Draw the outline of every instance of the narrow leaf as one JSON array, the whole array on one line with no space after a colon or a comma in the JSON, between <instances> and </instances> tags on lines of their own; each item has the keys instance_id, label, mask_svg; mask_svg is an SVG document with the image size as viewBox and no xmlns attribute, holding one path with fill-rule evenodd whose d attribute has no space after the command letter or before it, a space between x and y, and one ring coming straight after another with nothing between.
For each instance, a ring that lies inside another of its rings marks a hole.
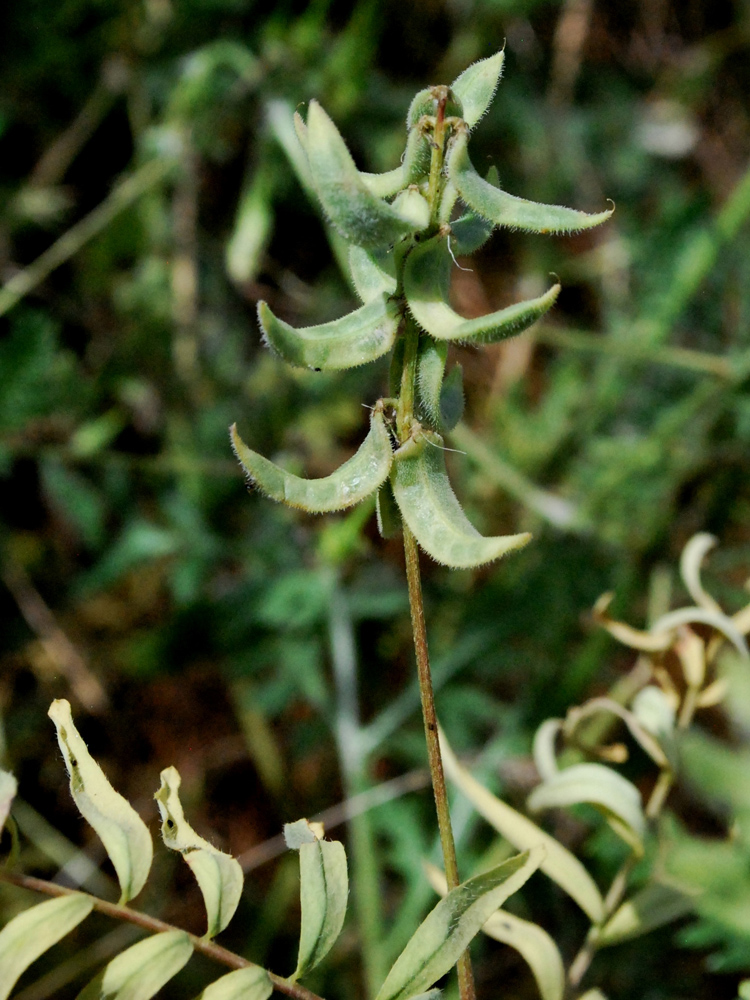
<instances>
[{"instance_id":1,"label":"narrow leaf","mask_svg":"<svg viewBox=\"0 0 750 1000\"><path fill-rule=\"evenodd\" d=\"M289 473L246 446L233 425L230 431L233 449L249 479L260 491L277 501L314 513L321 513L345 509L359 502L377 490L387 478L392 463L393 455L390 438L384 422L382 407L376 407L371 418L370 431L355 455L327 477L307 480Z\"/></svg>"},{"instance_id":2,"label":"narrow leaf","mask_svg":"<svg viewBox=\"0 0 750 1000\"><path fill-rule=\"evenodd\" d=\"M402 217L395 209L372 193L361 177L343 139L332 121L319 104L313 99L310 103L307 121L307 152L314 185L324 209L334 226L351 242L367 247L386 247L414 232L417 227L410 221Z\"/></svg>"},{"instance_id":3,"label":"narrow leaf","mask_svg":"<svg viewBox=\"0 0 750 1000\"><path fill-rule=\"evenodd\" d=\"M258 966L252 965L226 974L207 987L196 1000L267 1000L273 990L273 985L266 970Z\"/></svg>"},{"instance_id":4,"label":"narrow leaf","mask_svg":"<svg viewBox=\"0 0 750 1000\"><path fill-rule=\"evenodd\" d=\"M274 217L271 202L273 184L270 165L263 164L241 197L232 234L226 246L225 261L227 272L232 280L240 284L251 281L257 274L260 268L262 257L273 228Z\"/></svg>"},{"instance_id":5,"label":"narrow leaf","mask_svg":"<svg viewBox=\"0 0 750 1000\"><path fill-rule=\"evenodd\" d=\"M451 85L451 89L463 106L463 118L469 128L473 128L489 109L501 77L504 63L504 51L500 51L494 55L477 62L466 68Z\"/></svg>"},{"instance_id":6,"label":"narrow leaf","mask_svg":"<svg viewBox=\"0 0 750 1000\"><path fill-rule=\"evenodd\" d=\"M491 915L482 926L482 932L495 940L513 947L522 956L529 966L536 981L542 1000L562 1000L565 988L565 972L563 962L556 944L549 934L536 924L518 917L501 909ZM427 873L431 884L440 895L445 896L448 890L444 873L432 865L427 865Z\"/></svg>"},{"instance_id":7,"label":"narrow leaf","mask_svg":"<svg viewBox=\"0 0 750 1000\"><path fill-rule=\"evenodd\" d=\"M680 573L687 589L696 604L705 608L723 614L721 606L704 588L701 579L701 569L704 558L718 543L718 538L706 532L701 532L691 537L683 549L680 560Z\"/></svg>"},{"instance_id":8,"label":"narrow leaf","mask_svg":"<svg viewBox=\"0 0 750 1000\"><path fill-rule=\"evenodd\" d=\"M458 761L443 733L440 732L440 743L445 771L476 809L497 831L519 850L527 849L539 844L546 848L546 856L539 867L574 900L596 925L604 919L604 906L602 897L592 877L577 858L555 839L542 830L537 825L496 797L480 784Z\"/></svg>"},{"instance_id":9,"label":"narrow leaf","mask_svg":"<svg viewBox=\"0 0 750 1000\"><path fill-rule=\"evenodd\" d=\"M0 832L1 834L9 814L12 802L17 792L17 782L15 777L10 773L0 769Z\"/></svg>"},{"instance_id":10,"label":"narrow leaf","mask_svg":"<svg viewBox=\"0 0 750 1000\"><path fill-rule=\"evenodd\" d=\"M354 311L337 320L310 327L295 328L275 317L266 303L262 301L258 303L258 319L266 341L283 359L292 365L320 370L338 370L355 367L376 360L391 349L398 329L399 315L397 304L382 293Z\"/></svg>"},{"instance_id":11,"label":"narrow leaf","mask_svg":"<svg viewBox=\"0 0 750 1000\"><path fill-rule=\"evenodd\" d=\"M468 134L458 134L447 156L448 174L463 201L480 215L497 225L537 233L568 233L594 227L606 221L612 215L614 208L593 215L560 206L548 205L525 200L508 194L482 179L475 169L469 157L467 148Z\"/></svg>"},{"instance_id":12,"label":"narrow leaf","mask_svg":"<svg viewBox=\"0 0 750 1000\"><path fill-rule=\"evenodd\" d=\"M417 323L434 338L476 344L486 344L498 342L525 330L549 310L556 300L561 287L557 283L545 294L533 300L524 301L475 319L466 319L454 311L449 304L450 273L452 261L446 235L438 235L414 247L407 257L404 270L404 291L409 309Z\"/></svg>"},{"instance_id":13,"label":"narrow leaf","mask_svg":"<svg viewBox=\"0 0 750 1000\"><path fill-rule=\"evenodd\" d=\"M691 897L671 887L653 882L645 886L624 902L604 926L597 938L597 947L605 947L649 932L687 915L694 910L695 904Z\"/></svg>"},{"instance_id":14,"label":"narrow leaf","mask_svg":"<svg viewBox=\"0 0 750 1000\"><path fill-rule=\"evenodd\" d=\"M397 960L377 995L376 1000L406 1000L427 989L452 968L487 920L507 898L522 886L539 866L544 856L544 848L536 848L512 858L488 872L475 876L453 890L437 904L416 931Z\"/></svg>"},{"instance_id":15,"label":"narrow leaf","mask_svg":"<svg viewBox=\"0 0 750 1000\"><path fill-rule=\"evenodd\" d=\"M530 810L537 811L574 805L580 803L589 803L602 808L605 812L619 818L632 832L639 844L645 834L645 821L640 793L633 784L611 768L597 763L583 763L573 765L557 772L534 789L527 801Z\"/></svg>"},{"instance_id":16,"label":"narrow leaf","mask_svg":"<svg viewBox=\"0 0 750 1000\"><path fill-rule=\"evenodd\" d=\"M382 299L382 295L391 296L396 293L397 283L393 251L368 251L361 247L352 245L349 250L349 264L350 272L355 289L364 303Z\"/></svg>"},{"instance_id":17,"label":"narrow leaf","mask_svg":"<svg viewBox=\"0 0 750 1000\"><path fill-rule=\"evenodd\" d=\"M219 850L198 835L185 819L179 796L180 776L176 768L170 767L161 772L161 785L155 796L162 821L162 837L167 847L180 853L192 870L202 893L207 914L206 938L212 938L226 927L235 913L243 887L243 875L241 867L235 858Z\"/></svg>"},{"instance_id":18,"label":"narrow leaf","mask_svg":"<svg viewBox=\"0 0 750 1000\"><path fill-rule=\"evenodd\" d=\"M13 918L0 932L0 1000L6 1000L18 979L32 963L77 926L93 909L93 899L83 894L72 894L53 899L31 907Z\"/></svg>"},{"instance_id":19,"label":"narrow leaf","mask_svg":"<svg viewBox=\"0 0 750 1000\"><path fill-rule=\"evenodd\" d=\"M186 965L193 953L193 948L187 933L175 930L156 934L132 946L112 960L78 995L77 1000L149 1000Z\"/></svg>"},{"instance_id":20,"label":"narrow leaf","mask_svg":"<svg viewBox=\"0 0 750 1000\"><path fill-rule=\"evenodd\" d=\"M71 708L67 699L54 700L48 713L56 728L58 741L68 771L72 796L82 815L98 834L116 871L121 889L120 903L126 903L140 892L149 874L153 853L153 844L146 825L125 798L115 791L99 766L91 756L72 719Z\"/></svg>"},{"instance_id":21,"label":"narrow leaf","mask_svg":"<svg viewBox=\"0 0 750 1000\"><path fill-rule=\"evenodd\" d=\"M418 437L409 441L395 454L391 478L392 488L401 514L422 548L436 561L455 568L468 568L483 565L527 544L532 535L526 533L506 536L484 537L468 521L450 485L446 471L442 438L435 432L420 430Z\"/></svg>"},{"instance_id":22,"label":"narrow leaf","mask_svg":"<svg viewBox=\"0 0 750 1000\"><path fill-rule=\"evenodd\" d=\"M416 128L411 128L408 134L406 147L401 164L393 170L379 174L364 172L359 172L359 177L371 193L380 199L390 197L410 185L417 183L428 175L430 164L430 145L422 132Z\"/></svg>"},{"instance_id":23,"label":"narrow leaf","mask_svg":"<svg viewBox=\"0 0 750 1000\"><path fill-rule=\"evenodd\" d=\"M312 842L301 842L299 847L300 869L301 928L297 967L291 979L295 980L317 965L326 955L337 939L342 928L346 912L348 889L347 861L343 845L337 841L329 842L314 836Z\"/></svg>"}]
</instances>

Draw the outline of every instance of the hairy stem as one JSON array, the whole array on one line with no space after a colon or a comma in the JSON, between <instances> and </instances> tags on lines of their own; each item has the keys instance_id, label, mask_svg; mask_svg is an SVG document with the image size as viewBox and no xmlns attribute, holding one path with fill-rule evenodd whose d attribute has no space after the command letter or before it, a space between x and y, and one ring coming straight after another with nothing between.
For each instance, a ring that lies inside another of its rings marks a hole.
<instances>
[{"instance_id":1,"label":"hairy stem","mask_svg":"<svg viewBox=\"0 0 750 1000\"><path fill-rule=\"evenodd\" d=\"M112 918L133 924L150 933L159 933L182 929L127 906L112 903L84 893L92 900L94 910ZM83 894L76 890L41 879L0 869L0 881L54 897ZM218 963L233 969L239 969L255 964L222 946L188 933L193 949ZM268 971L268 975L275 989L297 1000L323 1000L318 995L297 983L293 983Z\"/></svg>"}]
</instances>

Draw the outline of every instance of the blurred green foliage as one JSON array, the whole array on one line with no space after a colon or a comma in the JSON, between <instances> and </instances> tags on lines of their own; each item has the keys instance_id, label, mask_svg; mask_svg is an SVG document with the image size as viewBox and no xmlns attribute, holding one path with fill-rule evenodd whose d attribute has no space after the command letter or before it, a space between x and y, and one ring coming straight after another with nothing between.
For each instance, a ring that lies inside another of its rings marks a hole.
<instances>
[{"instance_id":1,"label":"blurred green foliage","mask_svg":"<svg viewBox=\"0 0 750 1000\"><path fill-rule=\"evenodd\" d=\"M343 517L310 518L247 495L226 432L235 419L252 447L309 475L324 475L352 453L364 434L366 414L355 400L376 400L388 379L382 364L337 375L291 371L261 347L253 309L259 297L290 322L311 324L345 313L354 299L335 265L339 245L318 215L285 151L285 123L296 104L317 97L337 122L364 170L390 169L402 148L408 97L427 83L444 82L506 41L507 78L474 140L476 165L495 163L509 192L596 210L609 195L618 208L606 231L552 239L503 232L454 283L455 307L472 316L541 290L553 270L564 284L557 309L536 331L482 354L459 347L469 397L451 474L474 522L487 533L534 530L529 549L477 574L424 565L439 713L457 751L484 750L488 773L500 769L511 798L525 788L524 761L537 723L613 683L630 661L586 616L601 591L616 590L619 614L638 622L690 534L707 529L723 540L708 575L726 608L740 608L750 555L750 173L750 9L746 3L598 5L517 0L254 3L250 0L31 0L0 11L0 276L11 284L59 238L63 253L14 306L0 294L0 556L3 568L0 698L5 758L31 807L25 865L50 875L56 835L80 844L83 833L64 788L45 712L51 697L72 696L85 737L120 789L146 811L159 769L176 763L194 815L238 855L294 820L425 763L399 544L381 542L365 507ZM373 975L398 953L432 898L421 876L421 858L434 850L429 795L423 791L378 806L352 831L362 878L360 919L384 945L368 956ZM750 887L746 838L732 840L720 873L688 838L726 832L748 808L737 781L724 790L709 776L727 747L747 743L747 722L729 725L719 714L690 752L698 792L677 801L676 857L719 895L727 883ZM735 997L736 978L710 976L701 958L672 948L673 930L647 940L606 953L610 998ZM295 883L285 859L258 869L226 942L256 960L290 967ZM682 932L682 943L713 952L716 969L750 968L749 893L740 891L743 915L707 905L702 921ZM477 965L481 991L506 982L509 996L533 996L533 985L514 956L485 942ZM334 996L362 993L358 945L346 935L314 988ZM580 930L549 887L538 886L522 904L572 953ZM178 880L176 892L152 890L151 910L185 925L201 920L194 889ZM459 802L457 820L464 868L472 870L492 844ZM360 757L341 763L341 718L356 726ZM611 847L595 836L586 847L594 870L612 871ZM83 972L73 968L69 981L19 995L73 997ZM116 200L123 175L149 180L125 205ZM105 220L71 241L69 233L100 205ZM178 977L165 997L191 996L201 984Z\"/></svg>"}]
</instances>

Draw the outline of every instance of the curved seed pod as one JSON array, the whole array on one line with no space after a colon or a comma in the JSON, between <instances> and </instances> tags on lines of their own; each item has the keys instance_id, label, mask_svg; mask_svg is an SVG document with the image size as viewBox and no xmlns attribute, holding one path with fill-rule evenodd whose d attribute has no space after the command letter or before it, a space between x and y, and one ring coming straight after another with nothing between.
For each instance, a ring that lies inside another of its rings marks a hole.
<instances>
[{"instance_id":1,"label":"curved seed pod","mask_svg":"<svg viewBox=\"0 0 750 1000\"><path fill-rule=\"evenodd\" d=\"M412 185L399 193L392 203L393 208L402 216L411 221L416 231L423 230L430 224L430 208L426 199L420 192L416 186Z\"/></svg>"},{"instance_id":2,"label":"curved seed pod","mask_svg":"<svg viewBox=\"0 0 750 1000\"><path fill-rule=\"evenodd\" d=\"M397 282L393 252L380 250L370 251L353 244L349 250L349 268L353 284L363 302L367 303L384 295L389 296L394 295L397 289Z\"/></svg>"},{"instance_id":3,"label":"curved seed pod","mask_svg":"<svg viewBox=\"0 0 750 1000\"><path fill-rule=\"evenodd\" d=\"M391 478L393 491L401 513L420 546L436 561L455 568L470 568L488 563L515 549L523 547L532 537L528 532L509 536L483 537L468 521L450 485L446 471L441 436L433 432L421 430L417 427L417 435L395 453Z\"/></svg>"},{"instance_id":4,"label":"curved seed pod","mask_svg":"<svg viewBox=\"0 0 750 1000\"><path fill-rule=\"evenodd\" d=\"M332 512L352 506L377 490L387 478L393 457L390 437L384 423L382 410L376 407L371 419L370 431L356 454L328 477L307 480L289 473L246 446L233 425L230 431L234 452L252 483L264 494L279 502L314 513Z\"/></svg>"},{"instance_id":5,"label":"curved seed pod","mask_svg":"<svg viewBox=\"0 0 750 1000\"><path fill-rule=\"evenodd\" d=\"M481 248L489 239L495 227L493 223L483 218L471 209L450 224L451 234L450 248L455 255L471 255ZM493 187L499 188L499 175L496 167L492 166L488 172L486 179Z\"/></svg>"},{"instance_id":6,"label":"curved seed pod","mask_svg":"<svg viewBox=\"0 0 750 1000\"><path fill-rule=\"evenodd\" d=\"M400 513L394 497L390 482L386 480L376 494L376 516L379 533L383 539L394 537L400 533L402 529Z\"/></svg>"},{"instance_id":7,"label":"curved seed pod","mask_svg":"<svg viewBox=\"0 0 750 1000\"><path fill-rule=\"evenodd\" d=\"M556 284L543 295L535 299L524 301L475 319L464 319L448 305L451 259L446 238L439 235L414 247L406 260L404 272L404 290L409 310L420 327L436 339L458 341L475 344L486 344L498 342L525 330L549 310L559 294L560 285Z\"/></svg>"},{"instance_id":8,"label":"curved seed pod","mask_svg":"<svg viewBox=\"0 0 750 1000\"><path fill-rule=\"evenodd\" d=\"M330 118L316 101L310 101L307 123L307 153L314 185L324 209L334 226L351 242L368 247L389 246L415 231L415 226L384 201L374 195L362 179L343 139Z\"/></svg>"},{"instance_id":9,"label":"curved seed pod","mask_svg":"<svg viewBox=\"0 0 750 1000\"><path fill-rule=\"evenodd\" d=\"M428 338L420 338L419 353L417 364L417 378L418 398L426 417L432 425L442 431L452 430L463 415L464 403L462 369L461 365L455 365L444 378L445 367L447 356L447 343Z\"/></svg>"},{"instance_id":10,"label":"curved seed pod","mask_svg":"<svg viewBox=\"0 0 750 1000\"><path fill-rule=\"evenodd\" d=\"M470 160L467 147L468 133L456 136L447 158L447 172L464 202L480 215L498 225L535 233L567 233L595 227L606 221L612 215L614 208L595 214L589 214L561 206L546 205L515 197L495 187L480 177Z\"/></svg>"},{"instance_id":11,"label":"curved seed pod","mask_svg":"<svg viewBox=\"0 0 750 1000\"><path fill-rule=\"evenodd\" d=\"M378 174L366 172L360 172L359 176L371 193L380 198L390 197L409 185L416 183L428 175L430 162L430 145L419 128L411 128L408 133L406 149L400 166L390 171Z\"/></svg>"},{"instance_id":12,"label":"curved seed pod","mask_svg":"<svg viewBox=\"0 0 750 1000\"><path fill-rule=\"evenodd\" d=\"M504 61L504 50L492 56L474 63L461 73L451 85L451 89L463 106L463 118L469 128L473 128L488 110L494 96L502 74Z\"/></svg>"},{"instance_id":13,"label":"curved seed pod","mask_svg":"<svg viewBox=\"0 0 750 1000\"><path fill-rule=\"evenodd\" d=\"M295 328L274 316L264 300L258 303L258 318L266 343L287 362L298 367L306 367L318 370L339 370L358 366L376 359L389 351L393 344L398 330L399 312L397 303L382 294L358 309L336 320L311 327Z\"/></svg>"}]
</instances>

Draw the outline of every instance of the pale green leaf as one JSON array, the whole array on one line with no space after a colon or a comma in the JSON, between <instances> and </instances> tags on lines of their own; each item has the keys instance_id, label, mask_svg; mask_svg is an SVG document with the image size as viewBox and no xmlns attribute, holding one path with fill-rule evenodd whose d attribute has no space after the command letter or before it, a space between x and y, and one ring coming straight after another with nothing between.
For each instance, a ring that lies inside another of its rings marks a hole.
<instances>
[{"instance_id":1,"label":"pale green leaf","mask_svg":"<svg viewBox=\"0 0 750 1000\"><path fill-rule=\"evenodd\" d=\"M695 904L690 896L671 887L653 881L635 893L631 898L624 902L604 926L597 937L597 947L605 947L649 932L683 917L693 911Z\"/></svg>"},{"instance_id":2,"label":"pale green leaf","mask_svg":"<svg viewBox=\"0 0 750 1000\"><path fill-rule=\"evenodd\" d=\"M488 110L494 96L502 74L504 61L504 50L492 56L476 62L463 71L451 85L451 89L463 106L463 119L472 129Z\"/></svg>"},{"instance_id":3,"label":"pale green leaf","mask_svg":"<svg viewBox=\"0 0 750 1000\"><path fill-rule=\"evenodd\" d=\"M295 328L275 317L266 303L262 301L258 303L258 319L266 341L282 358L292 365L320 370L338 370L355 367L377 359L389 351L393 345L398 328L399 316L397 304L385 294L381 294L354 311L337 320L310 327Z\"/></svg>"},{"instance_id":4,"label":"pale green leaf","mask_svg":"<svg viewBox=\"0 0 750 1000\"><path fill-rule=\"evenodd\" d=\"M295 980L317 965L325 956L338 938L345 919L348 894L348 877L346 856L343 844L337 841L326 841L315 836L312 842L301 842L299 848L300 871L301 927L297 966L291 979Z\"/></svg>"},{"instance_id":5,"label":"pale green leaf","mask_svg":"<svg viewBox=\"0 0 750 1000\"><path fill-rule=\"evenodd\" d=\"M434 432L419 429L417 437L410 440L395 454L391 478L392 488L401 514L421 547L436 561L455 568L468 568L483 565L527 544L531 537L528 533L505 536L483 537L468 521L449 483L445 463L442 438Z\"/></svg>"},{"instance_id":6,"label":"pale green leaf","mask_svg":"<svg viewBox=\"0 0 750 1000\"><path fill-rule=\"evenodd\" d=\"M577 1000L607 1000L607 998L603 992L597 988L592 988L579 996Z\"/></svg>"},{"instance_id":7,"label":"pale green leaf","mask_svg":"<svg viewBox=\"0 0 750 1000\"><path fill-rule=\"evenodd\" d=\"M196 1000L267 1000L273 990L273 985L266 970L258 966L251 965L229 973L223 976L204 989Z\"/></svg>"},{"instance_id":8,"label":"pale green leaf","mask_svg":"<svg viewBox=\"0 0 750 1000\"><path fill-rule=\"evenodd\" d=\"M395 963L378 993L375 1000L406 1000L427 989L452 968L487 920L502 904L505 900L522 886L539 866L544 856L544 848L536 848L512 858L486 873L473 877L454 889L434 907L416 931Z\"/></svg>"},{"instance_id":9,"label":"pale green leaf","mask_svg":"<svg viewBox=\"0 0 750 1000\"><path fill-rule=\"evenodd\" d=\"M390 482L386 480L376 495L376 514L378 529L382 538L387 539L398 535L402 529L401 517L395 500Z\"/></svg>"},{"instance_id":10,"label":"pale green leaf","mask_svg":"<svg viewBox=\"0 0 750 1000\"><path fill-rule=\"evenodd\" d=\"M149 874L153 853L152 840L146 825L125 798L115 791L97 763L93 759L73 722L70 704L66 699L54 700L48 713L56 728L58 741L70 779L71 793L81 814L98 834L117 873L121 891L120 903L127 902L140 892Z\"/></svg>"},{"instance_id":11,"label":"pale green leaf","mask_svg":"<svg viewBox=\"0 0 750 1000\"><path fill-rule=\"evenodd\" d=\"M320 823L311 823L306 817L292 823L284 824L283 831L283 838L288 849L293 850L299 850L303 844L311 844L322 838L324 834L324 829Z\"/></svg>"},{"instance_id":12,"label":"pale green leaf","mask_svg":"<svg viewBox=\"0 0 750 1000\"><path fill-rule=\"evenodd\" d=\"M320 513L341 510L354 505L376 491L387 478L392 463L393 455L390 438L385 425L381 406L372 412L370 431L355 455L327 477L307 480L286 471L247 447L240 437L234 425L231 429L231 440L236 455L248 477L261 492L275 500L314 513Z\"/></svg>"},{"instance_id":13,"label":"pale green leaf","mask_svg":"<svg viewBox=\"0 0 750 1000\"><path fill-rule=\"evenodd\" d=\"M353 244L349 250L349 269L355 290L365 304L374 300L382 300L383 296L393 296L397 291L397 281L393 251L369 251Z\"/></svg>"},{"instance_id":14,"label":"pale green leaf","mask_svg":"<svg viewBox=\"0 0 750 1000\"><path fill-rule=\"evenodd\" d=\"M541 844L546 848L546 856L539 867L574 900L596 925L604 920L604 906L601 894L591 876L578 859L554 838L549 835L527 818L496 797L477 781L458 761L443 733L440 732L440 745L446 774L469 800L477 811L504 837L518 849L523 850Z\"/></svg>"},{"instance_id":15,"label":"pale green leaf","mask_svg":"<svg viewBox=\"0 0 750 1000\"><path fill-rule=\"evenodd\" d=\"M406 259L404 271L404 291L409 309L417 323L433 337L441 340L460 341L473 344L486 344L498 342L525 330L549 310L556 300L560 290L560 284L553 285L544 295L532 300L524 301L475 319L465 319L449 306L449 288L452 259L446 235L439 234L413 248Z\"/></svg>"},{"instance_id":16,"label":"pale green leaf","mask_svg":"<svg viewBox=\"0 0 750 1000\"><path fill-rule=\"evenodd\" d=\"M528 808L534 812L552 808L560 808L585 802L594 805L622 821L635 836L637 844L641 844L645 831L645 821L640 792L633 784L611 768L597 763L580 763L558 771L533 790L527 801Z\"/></svg>"},{"instance_id":17,"label":"pale green leaf","mask_svg":"<svg viewBox=\"0 0 750 1000\"><path fill-rule=\"evenodd\" d=\"M562 1000L565 988L565 970L558 948L549 934L536 924L518 917L501 909L491 915L482 926L482 932L495 940L513 947L522 956L529 966L537 984L542 1000ZM426 865L427 873L431 884L440 895L445 896L448 890L444 873L433 865Z\"/></svg>"},{"instance_id":18,"label":"pale green leaf","mask_svg":"<svg viewBox=\"0 0 750 1000\"><path fill-rule=\"evenodd\" d=\"M613 209L594 214L589 214L564 207L533 202L510 195L482 179L472 164L467 149L468 133L457 135L447 157L448 174L463 201L480 215L497 225L537 233L568 233L594 227L604 222L612 215Z\"/></svg>"},{"instance_id":19,"label":"pale green leaf","mask_svg":"<svg viewBox=\"0 0 750 1000\"><path fill-rule=\"evenodd\" d=\"M0 834L2 831L9 814L12 802L17 792L17 782L15 777L8 772L0 769Z\"/></svg>"},{"instance_id":20,"label":"pale green leaf","mask_svg":"<svg viewBox=\"0 0 750 1000\"><path fill-rule=\"evenodd\" d=\"M186 965L194 951L188 935L183 931L174 930L156 934L132 946L112 960L77 996L77 1000L149 1000Z\"/></svg>"},{"instance_id":21,"label":"pale green leaf","mask_svg":"<svg viewBox=\"0 0 750 1000\"><path fill-rule=\"evenodd\" d=\"M241 867L235 858L219 850L196 833L185 819L179 796L180 776L176 768L170 767L161 771L161 786L154 796L162 819L162 837L167 847L180 853L193 872L202 894L207 914L206 938L212 938L226 927L234 915L241 896L243 885L243 875Z\"/></svg>"},{"instance_id":22,"label":"pale green leaf","mask_svg":"<svg viewBox=\"0 0 750 1000\"><path fill-rule=\"evenodd\" d=\"M18 979L31 964L78 925L93 910L93 899L85 895L76 893L47 901L29 908L12 919L0 932L0 1000L6 1000Z\"/></svg>"},{"instance_id":23,"label":"pale green leaf","mask_svg":"<svg viewBox=\"0 0 750 1000\"><path fill-rule=\"evenodd\" d=\"M388 172L377 174L360 171L359 177L372 194L379 198L390 197L410 185L417 183L428 175L430 164L430 146L424 135L417 128L411 128L408 133L406 149L400 166Z\"/></svg>"},{"instance_id":24,"label":"pale green leaf","mask_svg":"<svg viewBox=\"0 0 750 1000\"><path fill-rule=\"evenodd\" d=\"M319 104L314 100L310 102L307 120L307 153L314 185L324 209L334 226L350 241L366 247L386 247L414 232L417 227L409 220L403 217L391 206L373 194L362 179L344 141L333 122Z\"/></svg>"}]
</instances>

